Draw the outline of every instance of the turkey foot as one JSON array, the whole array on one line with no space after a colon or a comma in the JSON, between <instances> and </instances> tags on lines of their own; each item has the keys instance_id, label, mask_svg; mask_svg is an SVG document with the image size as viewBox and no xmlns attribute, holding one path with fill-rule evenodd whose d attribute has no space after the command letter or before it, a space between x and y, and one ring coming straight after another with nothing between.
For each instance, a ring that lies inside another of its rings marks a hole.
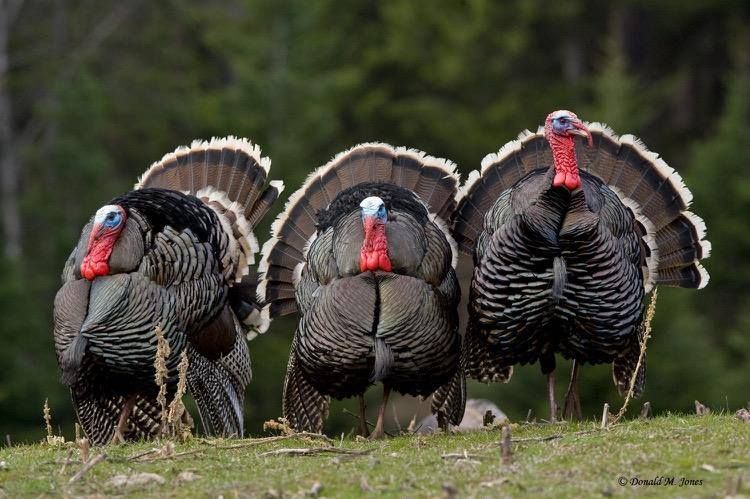
<instances>
[{"instance_id":1,"label":"turkey foot","mask_svg":"<svg viewBox=\"0 0 750 499\"><path fill-rule=\"evenodd\" d=\"M568 421L580 421L582 418L582 413L579 394L578 393L577 384L579 369L579 363L574 359L570 382L566 394L562 418Z\"/></svg>"},{"instance_id":2,"label":"turkey foot","mask_svg":"<svg viewBox=\"0 0 750 499\"><path fill-rule=\"evenodd\" d=\"M547 375L548 383L548 399L550 412L549 421L551 423L557 423L557 418L556 414L557 412L557 405L555 399L555 381L554 370Z\"/></svg>"},{"instance_id":3,"label":"turkey foot","mask_svg":"<svg viewBox=\"0 0 750 499\"><path fill-rule=\"evenodd\" d=\"M384 423L385 411L391 389L390 387L384 385L383 392L383 400L378 412L378 417L375 428L369 437L371 440L383 438L384 434Z\"/></svg>"},{"instance_id":4,"label":"turkey foot","mask_svg":"<svg viewBox=\"0 0 750 499\"><path fill-rule=\"evenodd\" d=\"M359 414L360 412L359 421L359 429L358 431L360 435L366 438L369 436L369 431L368 424L366 418L366 406L364 396L362 393L358 398L359 400Z\"/></svg>"},{"instance_id":5,"label":"turkey foot","mask_svg":"<svg viewBox=\"0 0 750 499\"><path fill-rule=\"evenodd\" d=\"M111 443L114 444L121 443L125 443L124 434L130 414L135 404L136 399L136 395L131 395L124 403Z\"/></svg>"}]
</instances>

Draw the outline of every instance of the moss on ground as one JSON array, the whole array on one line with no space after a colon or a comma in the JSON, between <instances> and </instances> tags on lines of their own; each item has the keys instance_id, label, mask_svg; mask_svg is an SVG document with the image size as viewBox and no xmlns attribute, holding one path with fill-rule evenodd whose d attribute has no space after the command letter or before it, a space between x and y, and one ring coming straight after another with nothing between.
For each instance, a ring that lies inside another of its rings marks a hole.
<instances>
[{"instance_id":1,"label":"moss on ground","mask_svg":"<svg viewBox=\"0 0 750 499\"><path fill-rule=\"evenodd\" d=\"M456 494L460 497L572 497L637 495L660 497L723 497L730 494L750 494L750 425L730 415L685 416L669 415L642 421L627 421L602 431L596 422L512 425L512 464L503 466L500 457L500 430L494 429L465 434L393 437L376 443L346 439L332 443L334 447L366 452L360 455L328 453L311 456L263 455L278 449L319 447L327 444L318 440L293 439L261 443L251 440L207 440L198 438L176 444L170 458L153 453L136 460L131 457L162 446L166 443L144 442L90 450L92 457L104 451L108 457L74 483L68 481L81 467L79 451L72 443L55 446L43 444L5 448L0 451L0 496L19 497L54 495L81 496L96 494L144 497L300 497L314 495L330 497L377 496L390 497L438 497ZM147 482L139 485L117 484L117 475L140 478ZM650 480L661 478L661 485L630 485L631 479ZM683 478L700 484L679 486ZM61 470L72 448L72 462ZM142 473L155 473L163 480L148 477ZM617 483L621 476L629 483L623 486Z\"/></svg>"}]
</instances>

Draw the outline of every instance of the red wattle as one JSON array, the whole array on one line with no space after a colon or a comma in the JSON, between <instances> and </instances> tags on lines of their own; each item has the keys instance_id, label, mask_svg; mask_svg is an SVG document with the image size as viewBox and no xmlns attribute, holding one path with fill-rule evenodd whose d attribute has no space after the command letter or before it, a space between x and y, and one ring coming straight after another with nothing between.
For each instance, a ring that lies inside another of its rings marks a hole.
<instances>
[{"instance_id":1,"label":"red wattle","mask_svg":"<svg viewBox=\"0 0 750 499\"><path fill-rule=\"evenodd\" d=\"M387 272L391 272L392 270L392 266L389 258L386 253L381 253L379 256L378 264L380 269Z\"/></svg>"},{"instance_id":2,"label":"red wattle","mask_svg":"<svg viewBox=\"0 0 750 499\"><path fill-rule=\"evenodd\" d=\"M383 270L381 271L392 272L392 266L387 253L387 240L385 232L385 224L374 217L365 217L363 222L365 235L360 255L360 272Z\"/></svg>"},{"instance_id":3,"label":"red wattle","mask_svg":"<svg viewBox=\"0 0 750 499\"><path fill-rule=\"evenodd\" d=\"M555 187L561 187L565 184L566 180L566 176L565 172L561 171L557 171L555 174L552 185Z\"/></svg>"},{"instance_id":4,"label":"red wattle","mask_svg":"<svg viewBox=\"0 0 750 499\"><path fill-rule=\"evenodd\" d=\"M572 191L576 189L581 186L580 178L577 172L570 172L566 174L565 183L565 187Z\"/></svg>"},{"instance_id":5,"label":"red wattle","mask_svg":"<svg viewBox=\"0 0 750 499\"><path fill-rule=\"evenodd\" d=\"M80 268L81 276L90 281L99 276L108 275L110 270L108 261L113 249L115 243L122 229L108 230L101 231L101 226L98 225L93 227L89 240L86 254L81 264Z\"/></svg>"}]
</instances>

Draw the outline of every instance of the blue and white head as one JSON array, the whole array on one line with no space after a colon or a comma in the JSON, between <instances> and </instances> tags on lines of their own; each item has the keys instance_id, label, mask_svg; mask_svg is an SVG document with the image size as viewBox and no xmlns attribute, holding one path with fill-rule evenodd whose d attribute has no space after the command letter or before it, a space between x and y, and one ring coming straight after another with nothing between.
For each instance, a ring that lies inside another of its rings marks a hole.
<instances>
[{"instance_id":1,"label":"blue and white head","mask_svg":"<svg viewBox=\"0 0 750 499\"><path fill-rule=\"evenodd\" d=\"M372 217L377 219L384 224L387 220L387 211L384 203L382 199L376 196L371 196L366 198L360 203L362 218Z\"/></svg>"},{"instance_id":2,"label":"blue and white head","mask_svg":"<svg viewBox=\"0 0 750 499\"><path fill-rule=\"evenodd\" d=\"M106 230L116 229L122 223L125 218L125 214L123 208L118 205L106 205L98 209L94 217L94 226L98 226Z\"/></svg>"}]
</instances>

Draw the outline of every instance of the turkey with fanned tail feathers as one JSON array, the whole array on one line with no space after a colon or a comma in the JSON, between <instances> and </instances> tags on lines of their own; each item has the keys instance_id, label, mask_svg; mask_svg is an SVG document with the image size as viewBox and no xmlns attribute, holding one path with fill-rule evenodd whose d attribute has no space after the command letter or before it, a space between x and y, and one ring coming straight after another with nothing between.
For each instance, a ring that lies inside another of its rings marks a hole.
<instances>
[{"instance_id":1,"label":"turkey with fanned tail feathers","mask_svg":"<svg viewBox=\"0 0 750 499\"><path fill-rule=\"evenodd\" d=\"M115 440L149 438L160 432L161 413L155 380L156 328L160 328L172 351L166 359L167 399L175 395L181 353L188 351L187 387L196 402L205 431L211 435L242 436L244 390L251 377L250 360L245 335L264 327L256 297L256 274L250 267L260 249L252 229L284 189L281 182L267 180L271 160L261 156L260 149L246 140L230 137L181 147L156 162L144 173L134 190L116 198L100 209L85 227L63 270L63 284L54 301L54 341L63 382L70 387L76 414L88 438L97 445Z\"/></svg>"},{"instance_id":2,"label":"turkey with fanned tail feathers","mask_svg":"<svg viewBox=\"0 0 750 499\"><path fill-rule=\"evenodd\" d=\"M470 173L451 224L461 250L473 255L475 267L470 290L469 319L462 352L468 376L485 382L510 380L513 365L540 362L543 373L547 374L551 421L555 421L554 374L556 353L575 361L563 416L581 416L576 384L580 363L612 363L615 385L623 395L635 373L635 396L639 396L645 384L645 357L636 371L644 327L643 295L659 284L702 289L710 278L699 260L709 257L711 246L705 238L704 221L688 210L692 197L678 173L631 135L618 137L607 127L597 123L586 124L570 111L552 112L536 133L526 132L483 160L481 171ZM586 139L575 143L576 136Z\"/></svg>"},{"instance_id":3,"label":"turkey with fanned tail feathers","mask_svg":"<svg viewBox=\"0 0 750 499\"><path fill-rule=\"evenodd\" d=\"M442 426L461 423L465 402L465 381L459 365L460 345L457 309L460 293L455 272L457 249L446 225L454 209L459 178L452 163L415 151L377 143L360 145L342 153L312 173L301 188L292 195L286 207L272 227L273 237L265 244L259 271L263 273L259 290L265 304L261 315L266 319L299 311L300 318L291 349L283 396L283 414L295 429L321 432L331 398L360 397L360 433L367 434L362 395L371 384L382 382L385 396L372 437L383 435L384 410L391 390L424 397L434 393L432 407Z\"/></svg>"}]
</instances>

